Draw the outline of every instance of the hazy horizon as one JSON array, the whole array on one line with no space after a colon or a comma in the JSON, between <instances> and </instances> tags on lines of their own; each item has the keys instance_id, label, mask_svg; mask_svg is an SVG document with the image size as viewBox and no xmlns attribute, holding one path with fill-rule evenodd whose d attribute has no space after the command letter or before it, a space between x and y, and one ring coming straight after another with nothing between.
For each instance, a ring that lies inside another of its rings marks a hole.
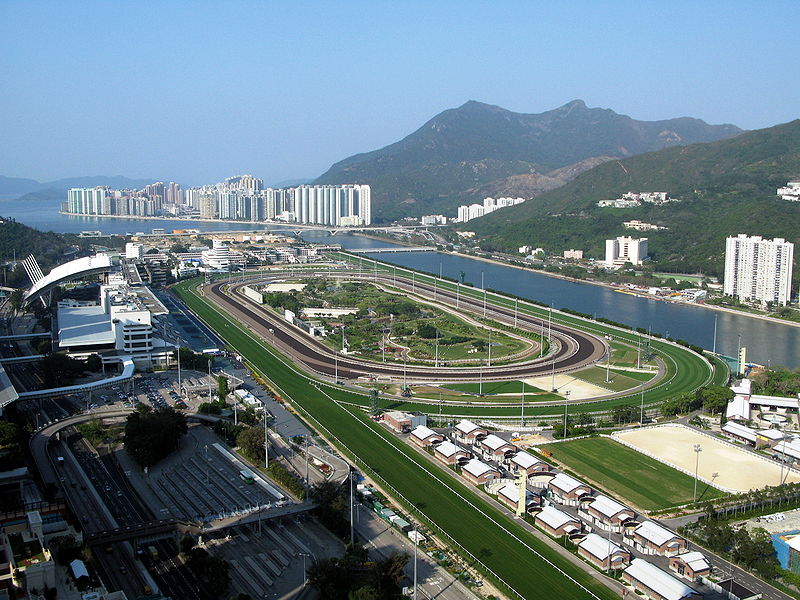
<instances>
[{"instance_id":1,"label":"hazy horizon","mask_svg":"<svg viewBox=\"0 0 800 600\"><path fill-rule=\"evenodd\" d=\"M499 7L482 3L436 4L413 2L396 5L357 2L334 6L315 1L301 6L255 2L138 4L93 2L79 4L11 1L0 4L0 31L5 47L0 62L7 93L0 97L0 175L47 181L69 177L97 175L171 179L189 185L214 182L231 175L250 172L269 183L318 177L336 161L390 144L411 133L436 114L472 99L520 112L540 113L576 99L645 121L691 116L712 124L731 123L745 129L763 128L798 118L796 99L800 85L785 66L800 44L793 31L800 9L796 2L770 2L766 9L746 3L651 3L617 2L610 5L580 2L558 7L543 3L508 3Z\"/></svg>"}]
</instances>

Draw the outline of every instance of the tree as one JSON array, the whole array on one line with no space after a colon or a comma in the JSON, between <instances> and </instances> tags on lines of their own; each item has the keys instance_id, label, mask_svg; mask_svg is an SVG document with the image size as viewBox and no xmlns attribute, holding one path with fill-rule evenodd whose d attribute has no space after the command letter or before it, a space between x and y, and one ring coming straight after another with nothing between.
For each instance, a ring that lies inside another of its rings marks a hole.
<instances>
[{"instance_id":1,"label":"tree","mask_svg":"<svg viewBox=\"0 0 800 600\"><path fill-rule=\"evenodd\" d=\"M436 328L433 324L429 323L423 323L418 325L416 333L420 338L430 339L436 337Z\"/></svg>"},{"instance_id":2,"label":"tree","mask_svg":"<svg viewBox=\"0 0 800 600\"><path fill-rule=\"evenodd\" d=\"M230 582L229 565L225 560L212 556L203 548L192 548L189 553L186 564L197 579L201 592L205 598L216 599L223 597L227 590Z\"/></svg>"},{"instance_id":3,"label":"tree","mask_svg":"<svg viewBox=\"0 0 800 600\"><path fill-rule=\"evenodd\" d=\"M710 385L698 390L697 394L702 402L704 410L709 413L714 414L721 412L726 408L728 403L735 395L733 391L728 387L720 385Z\"/></svg>"},{"instance_id":4,"label":"tree","mask_svg":"<svg viewBox=\"0 0 800 600\"><path fill-rule=\"evenodd\" d=\"M229 391L228 379L223 375L219 375L217 379L218 381L218 395L221 401L228 397L227 396Z\"/></svg>"},{"instance_id":5,"label":"tree","mask_svg":"<svg viewBox=\"0 0 800 600\"><path fill-rule=\"evenodd\" d=\"M243 453L251 459L255 459L261 457L264 452L264 442L265 440L263 428L259 427L248 427L239 433L235 441Z\"/></svg>"},{"instance_id":6,"label":"tree","mask_svg":"<svg viewBox=\"0 0 800 600\"><path fill-rule=\"evenodd\" d=\"M92 354L85 360L86 369L93 372L97 372L102 370L102 361L101 357L97 354Z\"/></svg>"},{"instance_id":7,"label":"tree","mask_svg":"<svg viewBox=\"0 0 800 600\"><path fill-rule=\"evenodd\" d=\"M370 389L370 415L376 415L380 412L379 399L379 395L380 393L378 389Z\"/></svg>"},{"instance_id":8,"label":"tree","mask_svg":"<svg viewBox=\"0 0 800 600\"><path fill-rule=\"evenodd\" d=\"M157 248L153 247L154 248L150 248L146 253L147 254L157 254L161 251Z\"/></svg>"},{"instance_id":9,"label":"tree","mask_svg":"<svg viewBox=\"0 0 800 600\"><path fill-rule=\"evenodd\" d=\"M76 377L83 373L85 366L83 362L72 358L62 353L51 353L39 360L39 367L46 384L51 387L55 387L65 385L72 383Z\"/></svg>"},{"instance_id":10,"label":"tree","mask_svg":"<svg viewBox=\"0 0 800 600\"><path fill-rule=\"evenodd\" d=\"M397 594L400 590L400 584L403 580L405 576L405 568L408 561L408 555L393 552L390 556L375 563L374 576L374 586L382 598L390 598Z\"/></svg>"},{"instance_id":11,"label":"tree","mask_svg":"<svg viewBox=\"0 0 800 600\"><path fill-rule=\"evenodd\" d=\"M327 559L318 560L313 562L307 570L307 576L308 584L319 592L321 598L333 600L345 600L348 596L348 591L351 584L350 576L347 570L341 568L337 559L333 558Z\"/></svg>"},{"instance_id":12,"label":"tree","mask_svg":"<svg viewBox=\"0 0 800 600\"><path fill-rule=\"evenodd\" d=\"M176 411L171 407L158 408L154 410L146 405L140 405L135 412L128 416L125 428L124 444L127 452L143 467L150 467L166 457L178 447L181 437L187 433L186 419L184 415Z\"/></svg>"},{"instance_id":13,"label":"tree","mask_svg":"<svg viewBox=\"0 0 800 600\"><path fill-rule=\"evenodd\" d=\"M170 248L171 253L185 253L189 252L189 250L185 245L179 244L175 243L177 244L173 244Z\"/></svg>"},{"instance_id":14,"label":"tree","mask_svg":"<svg viewBox=\"0 0 800 600\"><path fill-rule=\"evenodd\" d=\"M16 312L18 312L22 306L23 294L23 289L15 289L11 294L9 298L9 302L12 309Z\"/></svg>"}]
</instances>

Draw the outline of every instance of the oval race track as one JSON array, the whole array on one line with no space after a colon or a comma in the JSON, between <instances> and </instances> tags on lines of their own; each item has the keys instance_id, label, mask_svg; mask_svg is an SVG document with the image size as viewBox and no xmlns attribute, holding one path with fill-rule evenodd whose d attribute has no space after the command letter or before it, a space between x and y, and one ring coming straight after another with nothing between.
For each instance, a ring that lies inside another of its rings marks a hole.
<instances>
[{"instance_id":1,"label":"oval race track","mask_svg":"<svg viewBox=\"0 0 800 600\"><path fill-rule=\"evenodd\" d=\"M410 364L373 362L335 352L314 338L243 296L236 294L236 290L244 285L279 278L286 279L286 273L231 283L227 281L204 285L204 295L290 357L315 372L340 379L353 379L371 377L416 383L422 382L498 380L524 378L565 372L590 366L603 358L608 350L604 341L598 337L559 325L552 324L552 335L554 351L542 358L507 365L475 367L438 367ZM461 295L457 302L456 294L446 290L434 290L432 286L396 277L352 274L342 275L325 271L305 273L306 277L319 276L376 282L408 292L412 292L428 301L436 302L455 309L458 301L458 309L479 316L483 315L483 301ZM524 314L517 314L517 330L547 332L548 321ZM509 325L514 324L514 311L486 302L486 318ZM222 290L230 285L229 294Z\"/></svg>"}]
</instances>

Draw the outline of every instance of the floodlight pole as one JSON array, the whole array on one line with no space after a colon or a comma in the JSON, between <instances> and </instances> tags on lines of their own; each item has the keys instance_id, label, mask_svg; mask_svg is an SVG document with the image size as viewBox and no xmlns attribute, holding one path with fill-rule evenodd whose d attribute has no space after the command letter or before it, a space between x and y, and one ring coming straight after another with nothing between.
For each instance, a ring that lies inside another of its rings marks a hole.
<instances>
[{"instance_id":1,"label":"floodlight pole","mask_svg":"<svg viewBox=\"0 0 800 600\"><path fill-rule=\"evenodd\" d=\"M414 562L413 573L414 577L413 590L413 600L417 600L417 554L418 538L416 530L416 522L413 526L414 534Z\"/></svg>"},{"instance_id":2,"label":"floodlight pole","mask_svg":"<svg viewBox=\"0 0 800 600\"><path fill-rule=\"evenodd\" d=\"M352 469L349 473L350 493L350 545L352 549L354 546L354 517L353 510L354 506L353 485L353 474Z\"/></svg>"},{"instance_id":3,"label":"floodlight pole","mask_svg":"<svg viewBox=\"0 0 800 600\"><path fill-rule=\"evenodd\" d=\"M177 359L178 381L179 390L179 394L182 399L183 397L181 381L181 368L180 349L180 345L178 346Z\"/></svg>"},{"instance_id":4,"label":"floodlight pole","mask_svg":"<svg viewBox=\"0 0 800 600\"><path fill-rule=\"evenodd\" d=\"M456 307L458 310L459 306L459 301L460 283L458 282L456 282Z\"/></svg>"},{"instance_id":5,"label":"floodlight pole","mask_svg":"<svg viewBox=\"0 0 800 600\"><path fill-rule=\"evenodd\" d=\"M699 459L699 455L702 450L702 446L699 444L693 444L693 451L695 452L696 458L695 478L694 487L694 497L693 504L697 504L697 489L698 475Z\"/></svg>"},{"instance_id":6,"label":"floodlight pole","mask_svg":"<svg viewBox=\"0 0 800 600\"><path fill-rule=\"evenodd\" d=\"M211 383L212 379L211 371L212 361L210 358L208 361L208 388L209 402L213 401L212 400L212 387Z\"/></svg>"},{"instance_id":7,"label":"floodlight pole","mask_svg":"<svg viewBox=\"0 0 800 600\"><path fill-rule=\"evenodd\" d=\"M644 382L642 382L641 391L641 398L640 419L640 424L643 425L644 423Z\"/></svg>"},{"instance_id":8,"label":"floodlight pole","mask_svg":"<svg viewBox=\"0 0 800 600\"><path fill-rule=\"evenodd\" d=\"M516 330L517 326L518 304L518 301L515 297L514 319L514 327Z\"/></svg>"},{"instance_id":9,"label":"floodlight pole","mask_svg":"<svg viewBox=\"0 0 800 600\"><path fill-rule=\"evenodd\" d=\"M269 465L268 461L269 459L269 448L268 431L267 416L265 408L263 409L264 425L264 435L265 441L264 439L265 457L265 469L268 469Z\"/></svg>"},{"instance_id":10,"label":"floodlight pole","mask_svg":"<svg viewBox=\"0 0 800 600\"><path fill-rule=\"evenodd\" d=\"M718 316L719 315L715 314L714 327L713 342L713 346L712 353L716 355L717 330L717 322Z\"/></svg>"},{"instance_id":11,"label":"floodlight pole","mask_svg":"<svg viewBox=\"0 0 800 600\"><path fill-rule=\"evenodd\" d=\"M522 384L521 409L521 427L524 427L524 418L525 396L525 382L523 379Z\"/></svg>"},{"instance_id":12,"label":"floodlight pole","mask_svg":"<svg viewBox=\"0 0 800 600\"><path fill-rule=\"evenodd\" d=\"M486 289L484 285L484 273L482 270L481 275L481 287L483 291L483 316L485 319L487 311L486 304L487 297L486 296Z\"/></svg>"}]
</instances>

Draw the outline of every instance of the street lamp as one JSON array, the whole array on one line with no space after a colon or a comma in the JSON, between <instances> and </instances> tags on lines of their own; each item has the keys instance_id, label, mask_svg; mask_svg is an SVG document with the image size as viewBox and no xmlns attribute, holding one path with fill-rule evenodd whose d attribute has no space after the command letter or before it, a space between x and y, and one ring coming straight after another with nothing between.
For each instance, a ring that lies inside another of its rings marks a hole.
<instances>
[{"instance_id":1,"label":"street lamp","mask_svg":"<svg viewBox=\"0 0 800 600\"><path fill-rule=\"evenodd\" d=\"M693 444L693 451L695 452L696 458L695 478L694 487L694 505L697 501L697 486L698 476L699 456L702 451L702 446L699 444Z\"/></svg>"},{"instance_id":2,"label":"street lamp","mask_svg":"<svg viewBox=\"0 0 800 600\"><path fill-rule=\"evenodd\" d=\"M310 556L310 554L306 553L299 553L299 555L303 557L303 586L304 588L307 584L307 583L306 560L306 558Z\"/></svg>"}]
</instances>

